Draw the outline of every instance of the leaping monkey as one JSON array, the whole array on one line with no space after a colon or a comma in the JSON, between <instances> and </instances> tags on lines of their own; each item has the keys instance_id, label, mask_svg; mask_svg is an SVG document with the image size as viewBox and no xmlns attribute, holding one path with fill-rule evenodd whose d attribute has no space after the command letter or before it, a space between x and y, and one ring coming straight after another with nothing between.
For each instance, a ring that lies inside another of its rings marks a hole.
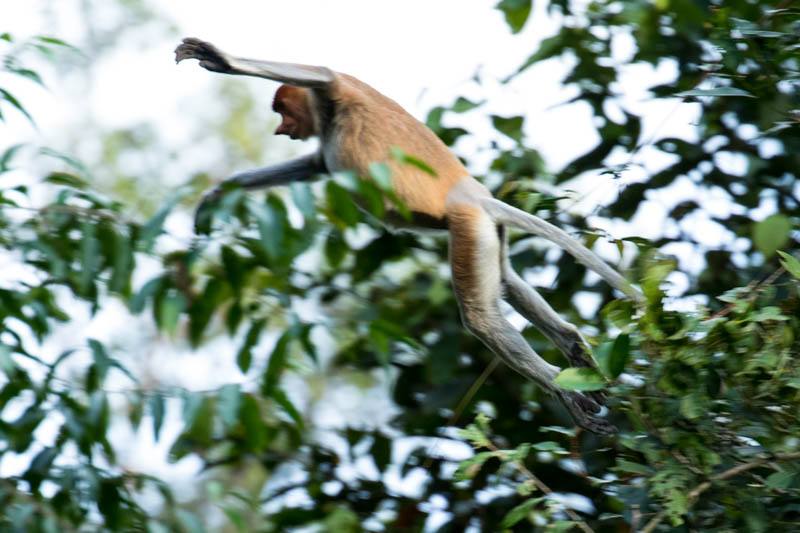
<instances>
[{"instance_id":1,"label":"leaping monkey","mask_svg":"<svg viewBox=\"0 0 800 533\"><path fill-rule=\"evenodd\" d=\"M415 227L449 230L452 278L464 325L506 364L560 400L579 426L598 434L613 434L617 428L600 416L602 398L599 394L562 390L553 381L561 369L543 360L501 313L500 302L502 296L558 347L572 366L590 366L587 344L575 326L563 320L511 267L507 249L506 226L515 227L551 240L598 274L613 287L641 304L642 296L623 277L575 239L544 220L495 199L483 185L474 179L451 151L430 129L407 113L400 105L356 78L324 67L238 58L222 52L212 44L189 37L176 48L176 61L198 58L200 66L213 72L260 77L281 82L272 106L283 118L276 132L298 140L318 136L321 145L316 152L278 164L235 174L225 180L250 190L310 179L318 175L346 170L367 177L370 164L383 161L391 167L393 192L410 210ZM400 164L389 154L396 147L426 163L435 171L435 177L414 165ZM218 186L205 199L222 191Z\"/></svg>"}]
</instances>

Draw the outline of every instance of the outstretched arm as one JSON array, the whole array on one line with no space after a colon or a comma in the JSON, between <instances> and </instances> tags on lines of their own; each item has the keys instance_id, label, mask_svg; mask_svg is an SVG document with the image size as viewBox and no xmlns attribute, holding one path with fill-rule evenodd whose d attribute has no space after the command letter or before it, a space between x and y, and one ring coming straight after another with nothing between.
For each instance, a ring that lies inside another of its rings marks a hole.
<instances>
[{"instance_id":1,"label":"outstretched arm","mask_svg":"<svg viewBox=\"0 0 800 533\"><path fill-rule=\"evenodd\" d=\"M222 195L227 185L234 185L250 190L288 184L295 181L306 181L318 174L326 173L326 169L318 152L303 156L270 166L236 173L205 193L201 199L195 211L195 225L196 231L205 233L209 231L210 217L210 208Z\"/></svg>"},{"instance_id":2,"label":"outstretched arm","mask_svg":"<svg viewBox=\"0 0 800 533\"><path fill-rule=\"evenodd\" d=\"M335 73L326 67L239 58L230 55L223 52L210 43L194 38L185 38L175 51L177 63L185 59L198 59L201 66L211 71L220 73L260 77L300 87L321 88L329 86L335 79Z\"/></svg>"},{"instance_id":3,"label":"outstretched arm","mask_svg":"<svg viewBox=\"0 0 800 533\"><path fill-rule=\"evenodd\" d=\"M234 184L250 190L287 184L296 181L303 181L311 179L314 175L327 172L318 152L293 159L266 167L243 171L232 175L217 186L218 189L226 184Z\"/></svg>"}]
</instances>

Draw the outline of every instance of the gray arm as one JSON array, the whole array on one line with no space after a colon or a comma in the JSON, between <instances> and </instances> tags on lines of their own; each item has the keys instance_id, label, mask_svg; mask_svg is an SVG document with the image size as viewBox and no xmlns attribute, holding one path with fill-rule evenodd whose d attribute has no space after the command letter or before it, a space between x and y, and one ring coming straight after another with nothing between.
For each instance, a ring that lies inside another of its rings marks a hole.
<instances>
[{"instance_id":1,"label":"gray arm","mask_svg":"<svg viewBox=\"0 0 800 533\"><path fill-rule=\"evenodd\" d=\"M250 190L288 184L295 181L303 181L311 179L314 175L326 172L320 153L317 152L266 167L248 170L237 173L224 180L218 187L231 183Z\"/></svg>"},{"instance_id":2,"label":"gray arm","mask_svg":"<svg viewBox=\"0 0 800 533\"><path fill-rule=\"evenodd\" d=\"M199 233L207 233L211 230L212 205L220 198L228 184L233 184L249 190L287 184L296 181L303 181L311 179L316 175L326 172L320 153L316 152L284 162L270 166L236 173L203 195L195 212L195 230Z\"/></svg>"},{"instance_id":3,"label":"gray arm","mask_svg":"<svg viewBox=\"0 0 800 533\"><path fill-rule=\"evenodd\" d=\"M176 50L176 63L186 59L198 59L201 66L211 71L229 74L253 76L265 78L300 87L323 88L335 81L335 73L326 67L239 58L230 55L223 52L210 43L194 38L185 38Z\"/></svg>"}]
</instances>

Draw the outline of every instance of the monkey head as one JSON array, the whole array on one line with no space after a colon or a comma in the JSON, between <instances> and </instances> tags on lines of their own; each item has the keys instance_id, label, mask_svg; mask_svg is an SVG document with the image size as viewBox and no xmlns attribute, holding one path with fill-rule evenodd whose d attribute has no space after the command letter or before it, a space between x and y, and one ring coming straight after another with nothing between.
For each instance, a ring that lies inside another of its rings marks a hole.
<instances>
[{"instance_id":1,"label":"monkey head","mask_svg":"<svg viewBox=\"0 0 800 533\"><path fill-rule=\"evenodd\" d=\"M275 131L276 135L284 134L293 139L306 139L316 134L315 122L309 100L310 96L308 89L285 84L278 88L273 101L272 109L282 115L282 122Z\"/></svg>"}]
</instances>

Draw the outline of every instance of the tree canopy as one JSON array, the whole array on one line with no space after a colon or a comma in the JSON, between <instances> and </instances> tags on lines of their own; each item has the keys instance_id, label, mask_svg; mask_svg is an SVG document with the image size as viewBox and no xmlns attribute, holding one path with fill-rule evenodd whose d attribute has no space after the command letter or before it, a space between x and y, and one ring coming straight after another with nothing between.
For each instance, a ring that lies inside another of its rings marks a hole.
<instances>
[{"instance_id":1,"label":"tree canopy","mask_svg":"<svg viewBox=\"0 0 800 533\"><path fill-rule=\"evenodd\" d=\"M563 388L604 391L617 435L604 438L578 431L559 404L501 364L463 328L449 283L446 238L387 232L379 223L389 189L387 168L376 164L370 176L337 175L321 183L251 194L232 189L214 209L201 213L196 234L188 237L171 230L171 217L186 221L210 176L197 175L159 197L159 207L149 210L119 168L126 153L162 154L147 129L105 132L101 157L92 162L45 147L15 144L0 148L0 455L0 464L23 463L17 474L0 479L0 531L441 531L796 531L800 523L800 263L797 251L800 238L800 10L790 2L676 0L574 3L551 0L546 11L560 24L501 85L509 87L547 61L567 64L564 105L590 106L598 144L560 169L551 169L529 141L527 117L491 115L483 104L458 95L430 111L425 122L468 163L473 155L459 150L467 114L487 119L498 139L482 149L492 160L481 180L505 201L557 223L625 269L647 298L647 309L637 310L565 254L515 232L510 239L513 264L519 272L558 274L542 295L590 338L599 369L567 369L557 380ZM171 352L215 350L236 363L238 376L209 390L175 387L144 365L137 343L150 333L168 347L157 356L192 365ZM173 485L168 478L128 469L110 435L122 427L168 441L170 462L194 458L202 464L193 492ZM692 107L697 116L683 137L664 137L625 96L631 68L672 68L671 80L648 87L649 99ZM2 34L4 74L46 85L37 65L83 52L53 35L19 41L13 32ZM127 346L71 337L53 358L42 348L82 312L94 317L111 308L130 335ZM617 194L588 215L570 209L582 191L566 193L576 181L603 183ZM323 418L335 392L381 412L331 423ZM531 24L532 0L502 0L497 6L514 34ZM35 122L36 111L16 89L0 87L0 120L17 112ZM523 333L537 351L562 368L567 362L541 334L529 327ZM252 112L250 97L231 83L221 89L238 117ZM254 150L228 121L210 131L247 154ZM21 163L39 182L6 185ZM606 221L627 229L624 238L599 229ZM641 237L636 228L660 223L656 237ZM125 8L147 18L139 2ZM706 228L722 236L710 243Z\"/></svg>"}]
</instances>

